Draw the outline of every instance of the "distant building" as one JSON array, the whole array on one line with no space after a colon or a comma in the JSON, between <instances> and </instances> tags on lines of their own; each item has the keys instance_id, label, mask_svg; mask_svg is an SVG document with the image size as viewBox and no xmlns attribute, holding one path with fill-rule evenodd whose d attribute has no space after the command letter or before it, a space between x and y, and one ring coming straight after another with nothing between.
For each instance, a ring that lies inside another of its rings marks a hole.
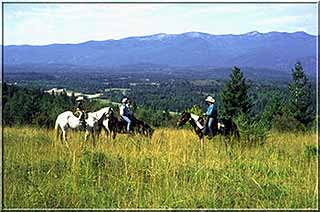
<instances>
[{"instance_id":1,"label":"distant building","mask_svg":"<svg viewBox=\"0 0 320 212\"><path fill-rule=\"evenodd\" d=\"M90 94L86 94L78 92L68 91L65 89L52 88L52 89L44 91L47 93L57 95L62 93L66 93L68 97L69 96L75 95L73 96L77 97L81 96L87 99L91 99L100 98L98 97L103 96L103 93Z\"/></svg>"},{"instance_id":2,"label":"distant building","mask_svg":"<svg viewBox=\"0 0 320 212\"><path fill-rule=\"evenodd\" d=\"M44 91L47 93L52 94L60 94L67 91L64 89L53 88L49 90Z\"/></svg>"}]
</instances>

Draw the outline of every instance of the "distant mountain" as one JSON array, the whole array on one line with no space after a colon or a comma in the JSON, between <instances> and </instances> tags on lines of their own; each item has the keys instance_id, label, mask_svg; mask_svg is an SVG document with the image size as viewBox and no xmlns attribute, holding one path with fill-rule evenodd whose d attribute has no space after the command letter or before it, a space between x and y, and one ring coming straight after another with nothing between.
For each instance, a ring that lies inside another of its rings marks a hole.
<instances>
[{"instance_id":1,"label":"distant mountain","mask_svg":"<svg viewBox=\"0 0 320 212\"><path fill-rule=\"evenodd\" d=\"M231 34L225 35L215 35L198 32L191 32L180 34L166 34L162 33L148 36L130 37L118 40L93 41L77 44L55 44L42 46L20 45L12 45L4 47L4 61L5 65L21 65L28 64L52 66L58 64L77 66L108 68L116 68L139 64L156 64L160 66L187 67L209 67L216 68L237 66L241 67L264 68L282 71L290 71L296 61L301 61L306 71L310 73L315 73L316 67L316 36L310 35L304 32L297 32L293 33L279 32L260 33L255 31L244 34L236 35Z\"/></svg>"}]
</instances>

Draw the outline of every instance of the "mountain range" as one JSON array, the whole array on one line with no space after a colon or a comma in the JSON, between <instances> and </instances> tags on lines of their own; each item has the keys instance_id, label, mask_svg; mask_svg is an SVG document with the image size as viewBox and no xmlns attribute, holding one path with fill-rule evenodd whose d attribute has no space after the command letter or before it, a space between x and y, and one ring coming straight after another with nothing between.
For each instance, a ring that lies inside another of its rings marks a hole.
<instances>
[{"instance_id":1,"label":"mountain range","mask_svg":"<svg viewBox=\"0 0 320 212\"><path fill-rule=\"evenodd\" d=\"M153 35L130 37L116 40L92 41L76 44L55 44L39 46L31 45L12 45L4 46L4 64L10 66L31 64L45 66L53 66L59 64L77 66L108 68L119 68L139 64L148 64L171 67L198 67L227 68L235 66L241 67L264 68L282 71L290 71L296 62L300 61L307 73L315 73L316 69L316 42L317 36L311 35L301 31L292 33L282 32L277 32L261 33L255 31L237 35L232 34L222 35L215 35L199 32L190 32L179 34L168 34L162 33Z\"/></svg>"}]
</instances>

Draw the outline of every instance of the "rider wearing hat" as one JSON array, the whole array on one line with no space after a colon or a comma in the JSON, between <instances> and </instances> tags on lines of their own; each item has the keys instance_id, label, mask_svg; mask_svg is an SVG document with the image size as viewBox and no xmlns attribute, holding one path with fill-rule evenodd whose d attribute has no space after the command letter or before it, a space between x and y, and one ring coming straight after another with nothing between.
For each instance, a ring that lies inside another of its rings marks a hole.
<instances>
[{"instance_id":1,"label":"rider wearing hat","mask_svg":"<svg viewBox=\"0 0 320 212\"><path fill-rule=\"evenodd\" d=\"M217 117L217 110L214 104L215 103L215 99L211 96L208 96L205 100L208 104L209 105L205 114L204 115L206 116L204 128L202 130L203 133L206 133L207 129L209 129L208 135L213 137L212 126Z\"/></svg>"},{"instance_id":2,"label":"rider wearing hat","mask_svg":"<svg viewBox=\"0 0 320 212\"><path fill-rule=\"evenodd\" d=\"M122 99L122 105L120 107L120 115L127 123L127 131L129 134L130 130L130 125L132 121L131 121L129 117L131 116L131 112L130 112L128 104L129 103L129 99L125 97L125 98Z\"/></svg>"},{"instance_id":3,"label":"rider wearing hat","mask_svg":"<svg viewBox=\"0 0 320 212\"><path fill-rule=\"evenodd\" d=\"M80 96L78 98L77 96L76 103L77 101L77 106L75 114L78 115L76 114L81 114L81 113L85 114L84 108L84 104L85 100L84 97Z\"/></svg>"}]
</instances>

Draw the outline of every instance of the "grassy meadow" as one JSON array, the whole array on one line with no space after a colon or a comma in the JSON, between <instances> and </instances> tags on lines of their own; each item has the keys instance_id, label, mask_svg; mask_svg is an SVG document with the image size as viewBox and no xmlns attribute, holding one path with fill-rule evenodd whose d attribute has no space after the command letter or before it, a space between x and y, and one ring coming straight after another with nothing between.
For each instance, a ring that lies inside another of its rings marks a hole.
<instances>
[{"instance_id":1,"label":"grassy meadow","mask_svg":"<svg viewBox=\"0 0 320 212\"><path fill-rule=\"evenodd\" d=\"M261 145L244 146L236 143L228 147L227 155L223 141L219 136L210 141L206 140L204 150L200 149L199 140L191 130L160 129L156 130L151 140L139 136L131 137L119 134L115 140L106 142L104 136L100 137L95 148L90 142L83 143L84 133L75 132L69 133L69 149L64 145L55 141L54 131L28 127L4 127L3 132L3 201L4 208L317 208L318 196L317 173L317 139L315 133L270 133L266 143Z\"/></svg>"}]
</instances>

